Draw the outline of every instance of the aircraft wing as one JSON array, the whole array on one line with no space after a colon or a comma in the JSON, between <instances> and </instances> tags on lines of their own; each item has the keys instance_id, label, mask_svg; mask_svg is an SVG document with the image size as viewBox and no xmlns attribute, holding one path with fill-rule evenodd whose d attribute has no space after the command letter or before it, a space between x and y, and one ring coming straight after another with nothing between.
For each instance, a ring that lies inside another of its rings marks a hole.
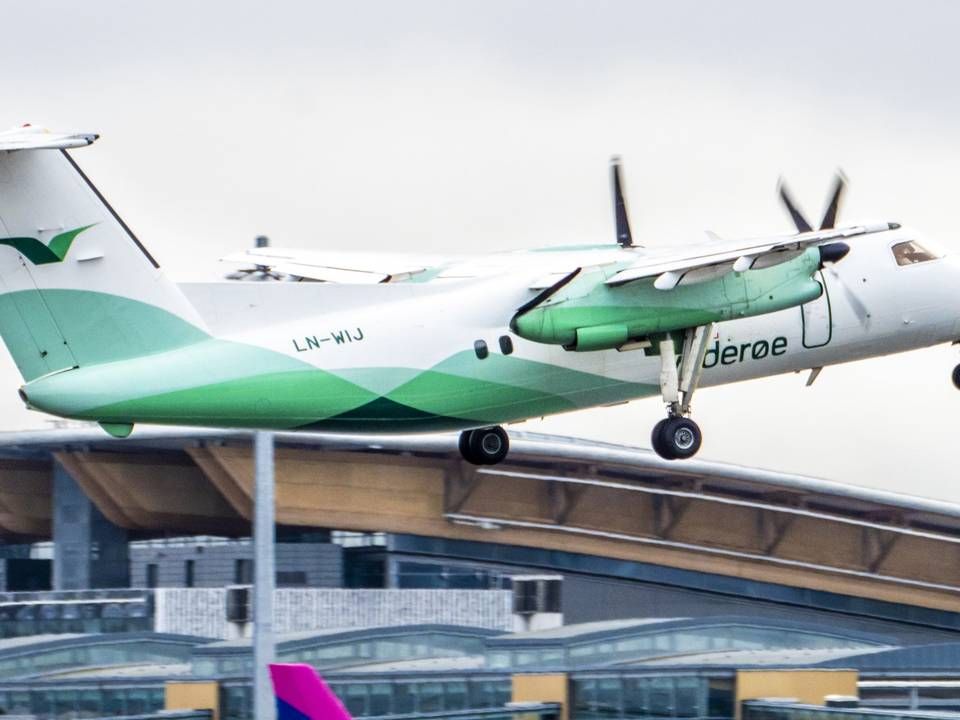
<instances>
[{"instance_id":1,"label":"aircraft wing","mask_svg":"<svg viewBox=\"0 0 960 720\"><path fill-rule=\"evenodd\" d=\"M637 260L607 279L605 283L611 286L617 286L644 278L657 277L656 288L665 290L672 289L686 272L694 270L732 263L732 269L740 272L753 268L758 261L763 265L763 259L778 253L803 250L811 246L835 240L846 239L861 235L899 228L894 222L814 231L772 238L726 241L720 240L679 249L673 253L662 253L640 256Z\"/></svg>"},{"instance_id":2,"label":"aircraft wing","mask_svg":"<svg viewBox=\"0 0 960 720\"><path fill-rule=\"evenodd\" d=\"M372 284L407 280L444 262L445 258L430 256L416 256L403 254L375 253L322 252L268 247L253 249L224 257L221 261L253 265L279 273L309 280L338 283L359 284Z\"/></svg>"}]
</instances>

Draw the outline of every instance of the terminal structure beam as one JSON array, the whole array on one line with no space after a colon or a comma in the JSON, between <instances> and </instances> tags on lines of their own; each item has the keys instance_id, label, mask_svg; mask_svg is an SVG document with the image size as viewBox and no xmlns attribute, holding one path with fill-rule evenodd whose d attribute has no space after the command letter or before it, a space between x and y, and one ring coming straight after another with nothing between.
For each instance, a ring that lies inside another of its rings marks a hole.
<instances>
[{"instance_id":1,"label":"terminal structure beam","mask_svg":"<svg viewBox=\"0 0 960 720\"><path fill-rule=\"evenodd\" d=\"M53 470L54 517L53 522L54 556L53 571L53 590L79 590L97 588L129 587L128 531L115 525L102 514L63 465L56 461Z\"/></svg>"}]
</instances>

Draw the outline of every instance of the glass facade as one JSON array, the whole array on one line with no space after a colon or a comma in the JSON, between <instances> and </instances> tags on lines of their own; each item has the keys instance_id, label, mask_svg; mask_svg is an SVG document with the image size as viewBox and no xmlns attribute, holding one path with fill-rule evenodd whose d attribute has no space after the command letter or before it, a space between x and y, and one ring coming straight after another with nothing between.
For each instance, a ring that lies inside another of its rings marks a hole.
<instances>
[{"instance_id":1,"label":"glass facade","mask_svg":"<svg viewBox=\"0 0 960 720\"><path fill-rule=\"evenodd\" d=\"M711 677L695 675L636 675L613 673L576 676L571 681L571 717L575 720L670 718L728 720L733 717L733 677Z\"/></svg>"},{"instance_id":2,"label":"glass facade","mask_svg":"<svg viewBox=\"0 0 960 720\"><path fill-rule=\"evenodd\" d=\"M859 683L860 703L862 707L873 707L889 709L918 710L948 712L960 714L960 681L952 680L923 680L919 681L868 681Z\"/></svg>"},{"instance_id":3,"label":"glass facade","mask_svg":"<svg viewBox=\"0 0 960 720\"><path fill-rule=\"evenodd\" d=\"M84 598L63 602L58 598L48 597L49 602L25 599L12 602L5 602L0 609L0 638L22 637L40 634L149 632L153 629L153 618L151 599L145 593L138 596L112 599L106 598Z\"/></svg>"},{"instance_id":4,"label":"glass facade","mask_svg":"<svg viewBox=\"0 0 960 720\"><path fill-rule=\"evenodd\" d=\"M370 720L557 720L560 716L558 708L549 705L522 709L503 709L487 710L473 709L465 711L444 712L436 714L398 715L371 718Z\"/></svg>"},{"instance_id":5,"label":"glass facade","mask_svg":"<svg viewBox=\"0 0 960 720\"><path fill-rule=\"evenodd\" d=\"M510 576L503 571L456 563L437 563L403 560L394 562L393 579L397 588L404 589L509 589L513 586Z\"/></svg>"},{"instance_id":6,"label":"glass facade","mask_svg":"<svg viewBox=\"0 0 960 720\"><path fill-rule=\"evenodd\" d=\"M176 664L189 662L194 643L184 640L179 641L147 640L141 637L126 637L112 635L107 642L87 637L70 640L61 640L42 643L34 647L29 646L0 650L0 678L6 680L49 673L72 668L113 666L135 664Z\"/></svg>"},{"instance_id":7,"label":"glass facade","mask_svg":"<svg viewBox=\"0 0 960 720\"><path fill-rule=\"evenodd\" d=\"M439 717L455 717L450 713L468 713L457 717L482 717L471 713L478 710L502 710L511 698L511 678L507 676L489 676L472 674L459 676L426 674L418 679L374 677L367 679L331 680L330 686L354 717L407 716L414 718L432 717L435 712ZM248 682L226 681L222 684L223 720L252 720L252 691ZM501 717L514 718L509 713ZM535 714L534 718L547 717Z\"/></svg>"},{"instance_id":8,"label":"glass facade","mask_svg":"<svg viewBox=\"0 0 960 720\"><path fill-rule=\"evenodd\" d=\"M28 687L12 687L6 682L0 688L0 709L7 715L32 715L41 720L63 720L75 718L89 718L157 713L164 708L164 682L160 680L149 684L123 687L114 686L104 687L98 683L73 686L66 682L35 684Z\"/></svg>"},{"instance_id":9,"label":"glass facade","mask_svg":"<svg viewBox=\"0 0 960 720\"><path fill-rule=\"evenodd\" d=\"M863 708L835 708L805 705L792 705L754 701L750 701L743 704L742 720L927 720L938 717L945 718L951 715L919 711L904 711Z\"/></svg>"},{"instance_id":10,"label":"glass facade","mask_svg":"<svg viewBox=\"0 0 960 720\"><path fill-rule=\"evenodd\" d=\"M475 656L482 656L484 648L483 634L471 636L465 633L449 633L411 629L407 632L388 633L375 630L346 639L336 636L317 636L308 640L284 643L277 647L278 662L307 663L321 671L367 664L433 658ZM249 644L227 650L215 647L209 649L199 648L193 653L193 673L199 676L233 676L252 672L252 651Z\"/></svg>"},{"instance_id":11,"label":"glass facade","mask_svg":"<svg viewBox=\"0 0 960 720\"><path fill-rule=\"evenodd\" d=\"M658 657L718 651L764 650L775 649L814 649L837 648L852 649L876 647L879 643L833 634L803 631L793 628L727 622L711 626L709 621L686 623L687 627L680 627L658 628L656 623L579 640L575 636L548 645L529 640L512 640L508 637L488 641L487 667L492 669L525 668L570 668L602 665L623 662L634 662Z\"/></svg>"}]
</instances>

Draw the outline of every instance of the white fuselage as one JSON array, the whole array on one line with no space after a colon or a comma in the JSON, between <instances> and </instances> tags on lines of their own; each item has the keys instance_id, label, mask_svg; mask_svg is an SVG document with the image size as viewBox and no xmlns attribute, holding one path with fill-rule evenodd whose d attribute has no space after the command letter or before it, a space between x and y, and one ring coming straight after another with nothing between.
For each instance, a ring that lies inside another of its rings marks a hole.
<instances>
[{"instance_id":1,"label":"white fuselage","mask_svg":"<svg viewBox=\"0 0 960 720\"><path fill-rule=\"evenodd\" d=\"M660 358L637 351L574 352L512 336L507 326L515 310L531 297L530 284L555 267L569 267L572 259L583 265L620 260L634 249L497 255L427 283L365 286L298 285L294 303L287 283L249 284L239 292L245 307L242 327L230 326L232 314L215 286L184 287L210 325L221 334L278 351L328 371L346 374L357 368L395 368L413 371L433 369L458 352L473 351L475 341L484 340L491 354L500 353L498 338L511 335L512 357L536 363L548 376L552 367L558 374L551 393L568 394L559 371L570 370L607 378L610 384L592 400L581 388L568 391L580 408L659 394ZM847 258L817 275L827 290L819 299L804 306L718 324L705 359L701 386L718 385L900 352L960 339L960 264L951 256L900 267L890 247L917 235L904 229L858 238ZM383 378L384 394L403 379L402 373ZM478 371L489 368L477 360Z\"/></svg>"}]
</instances>

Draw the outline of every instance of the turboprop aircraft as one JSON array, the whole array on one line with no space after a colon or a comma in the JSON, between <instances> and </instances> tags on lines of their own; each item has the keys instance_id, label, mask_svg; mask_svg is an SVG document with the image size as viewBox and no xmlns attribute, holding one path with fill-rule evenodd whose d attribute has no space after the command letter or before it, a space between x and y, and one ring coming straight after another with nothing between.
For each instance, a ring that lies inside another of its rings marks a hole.
<instances>
[{"instance_id":1,"label":"turboprop aircraft","mask_svg":"<svg viewBox=\"0 0 960 720\"><path fill-rule=\"evenodd\" d=\"M821 222L815 229L782 186L780 195L797 228L792 234L746 239L708 239L680 248L645 247L633 240L617 161L612 166L616 242L449 259L259 248L240 256L262 274L281 274L304 282L175 284L75 163L68 151L94 143L96 134L50 132L27 126L0 134L0 333L24 379L19 395L28 407L61 416L99 422L108 433L124 438L139 423L372 433L459 430L462 456L474 464L494 464L506 458L510 440L501 426L535 417L660 395L668 413L652 430L652 447L665 459L691 458L701 446L701 431L689 415L697 388L807 369L812 383L821 367L958 340L960 334L956 297L960 268L914 232L891 222L840 227L836 223L845 183L838 177Z\"/></svg>"}]
</instances>

